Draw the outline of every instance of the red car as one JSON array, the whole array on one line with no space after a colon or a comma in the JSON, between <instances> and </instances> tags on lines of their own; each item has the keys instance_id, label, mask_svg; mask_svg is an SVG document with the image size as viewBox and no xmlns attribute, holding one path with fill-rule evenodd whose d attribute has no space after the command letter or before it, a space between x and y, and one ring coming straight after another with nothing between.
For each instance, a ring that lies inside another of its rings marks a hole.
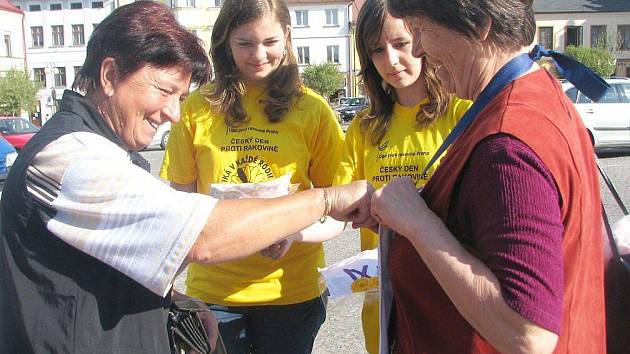
<instances>
[{"instance_id":1,"label":"red car","mask_svg":"<svg viewBox=\"0 0 630 354\"><path fill-rule=\"evenodd\" d=\"M25 119L17 117L0 117L0 136L2 136L12 145L18 150L22 149L30 139L30 138L40 129Z\"/></svg>"}]
</instances>

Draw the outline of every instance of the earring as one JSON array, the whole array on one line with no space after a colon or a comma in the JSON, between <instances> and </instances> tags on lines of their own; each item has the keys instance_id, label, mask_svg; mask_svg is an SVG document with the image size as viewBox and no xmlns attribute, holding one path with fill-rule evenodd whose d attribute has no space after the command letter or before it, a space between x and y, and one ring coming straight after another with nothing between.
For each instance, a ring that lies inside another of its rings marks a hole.
<instances>
[{"instance_id":1,"label":"earring","mask_svg":"<svg viewBox=\"0 0 630 354\"><path fill-rule=\"evenodd\" d=\"M287 50L285 47L282 52L282 55L283 57L286 56L287 52Z\"/></svg>"},{"instance_id":2,"label":"earring","mask_svg":"<svg viewBox=\"0 0 630 354\"><path fill-rule=\"evenodd\" d=\"M387 95L391 95L392 88L391 87L385 80L382 80L381 83L381 87L383 90Z\"/></svg>"}]
</instances>

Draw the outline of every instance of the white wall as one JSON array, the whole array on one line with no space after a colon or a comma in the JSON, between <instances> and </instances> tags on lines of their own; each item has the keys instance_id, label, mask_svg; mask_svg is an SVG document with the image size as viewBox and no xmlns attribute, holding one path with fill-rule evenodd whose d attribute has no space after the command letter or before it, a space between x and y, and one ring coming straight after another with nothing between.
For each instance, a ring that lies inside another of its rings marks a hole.
<instances>
[{"instance_id":1,"label":"white wall","mask_svg":"<svg viewBox=\"0 0 630 354\"><path fill-rule=\"evenodd\" d=\"M47 85L37 94L40 102L41 116L44 124L47 115L50 116L55 112L51 97L53 88L56 92L57 99L61 99L64 89L70 89L75 76L74 67L81 66L85 60L87 43L95 25L101 22L113 9L115 0L103 0L103 8L91 8L92 0L48 0L42 1L18 0L14 2L26 13L25 34L27 53L27 62L29 73L33 77L35 68L45 68ZM44 43L43 47L33 47L31 31L32 26L43 26ZM64 46L53 46L52 26L62 25L64 29ZM72 25L80 25L84 25L84 45L73 45ZM54 87L54 72L56 67L64 67L66 71L66 86ZM29 5L36 4L41 5L41 11L33 12L29 11ZM70 3L80 2L84 5L82 9L70 9ZM62 10L56 11L50 11L50 4L62 4Z\"/></svg>"},{"instance_id":2,"label":"white wall","mask_svg":"<svg viewBox=\"0 0 630 354\"><path fill-rule=\"evenodd\" d=\"M18 13L0 10L0 72L13 68L23 69L25 64L25 57L23 37L23 30L22 15ZM7 57L7 49L5 45L5 35L10 36L11 57Z\"/></svg>"},{"instance_id":3,"label":"white wall","mask_svg":"<svg viewBox=\"0 0 630 354\"><path fill-rule=\"evenodd\" d=\"M203 42L205 48L209 51L211 40L211 36L213 27L219 12L221 8L217 6L217 2L214 0L172 0L172 4L174 13L179 22L188 29L194 32Z\"/></svg>"},{"instance_id":4,"label":"white wall","mask_svg":"<svg viewBox=\"0 0 630 354\"><path fill-rule=\"evenodd\" d=\"M331 3L329 4L297 4L289 6L292 25L292 41L296 56L297 58L297 47L309 47L310 60L310 64L320 64L327 61L327 46L336 44L339 48L339 71L348 75L349 69L352 65L350 62L351 50L348 23L348 9L346 5L342 3ZM337 9L338 17L338 26L326 26L326 9ZM296 26L296 10L308 10L308 26ZM349 93L349 82L346 82L345 90ZM300 65L300 71L302 71L306 65Z\"/></svg>"}]
</instances>

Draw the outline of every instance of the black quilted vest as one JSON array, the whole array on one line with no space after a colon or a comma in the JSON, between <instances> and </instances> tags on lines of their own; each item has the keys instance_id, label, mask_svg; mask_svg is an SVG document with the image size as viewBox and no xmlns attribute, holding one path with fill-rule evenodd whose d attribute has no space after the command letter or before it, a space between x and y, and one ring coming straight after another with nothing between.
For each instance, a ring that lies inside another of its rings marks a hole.
<instances>
[{"instance_id":1,"label":"black quilted vest","mask_svg":"<svg viewBox=\"0 0 630 354\"><path fill-rule=\"evenodd\" d=\"M166 325L170 296L162 299L125 275L65 243L47 230L40 204L34 202L26 190L26 171L34 156L48 144L65 134L82 131L95 133L124 148L120 140L106 124L90 101L76 92L66 91L59 110L31 140L19 154L4 186L1 203L0 282L0 353L169 353ZM136 153L131 151L130 155L133 162L147 169L149 164Z\"/></svg>"}]
</instances>

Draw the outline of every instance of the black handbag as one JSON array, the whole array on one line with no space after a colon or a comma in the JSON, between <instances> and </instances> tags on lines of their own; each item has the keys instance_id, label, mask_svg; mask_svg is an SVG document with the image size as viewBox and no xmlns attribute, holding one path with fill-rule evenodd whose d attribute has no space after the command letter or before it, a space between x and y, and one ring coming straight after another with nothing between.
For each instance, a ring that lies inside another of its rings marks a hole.
<instances>
[{"instance_id":1,"label":"black handbag","mask_svg":"<svg viewBox=\"0 0 630 354\"><path fill-rule=\"evenodd\" d=\"M608 353L612 354L623 353L627 353L630 346L630 254L620 256L605 209L602 204L602 214L611 253L611 257L605 261L605 277L604 279L605 289L606 324L607 344ZM595 158L600 174L621 210L624 215L628 215L628 211L618 193L614 185L607 175L597 158Z\"/></svg>"},{"instance_id":2,"label":"black handbag","mask_svg":"<svg viewBox=\"0 0 630 354\"><path fill-rule=\"evenodd\" d=\"M207 311L207 309L203 308L193 301L187 300L172 302L169 311L167 324L167 328L171 350L171 354L181 354L182 350L186 352L193 350L202 354L210 354L211 350L205 329L200 319L197 314L201 311Z\"/></svg>"}]
</instances>

